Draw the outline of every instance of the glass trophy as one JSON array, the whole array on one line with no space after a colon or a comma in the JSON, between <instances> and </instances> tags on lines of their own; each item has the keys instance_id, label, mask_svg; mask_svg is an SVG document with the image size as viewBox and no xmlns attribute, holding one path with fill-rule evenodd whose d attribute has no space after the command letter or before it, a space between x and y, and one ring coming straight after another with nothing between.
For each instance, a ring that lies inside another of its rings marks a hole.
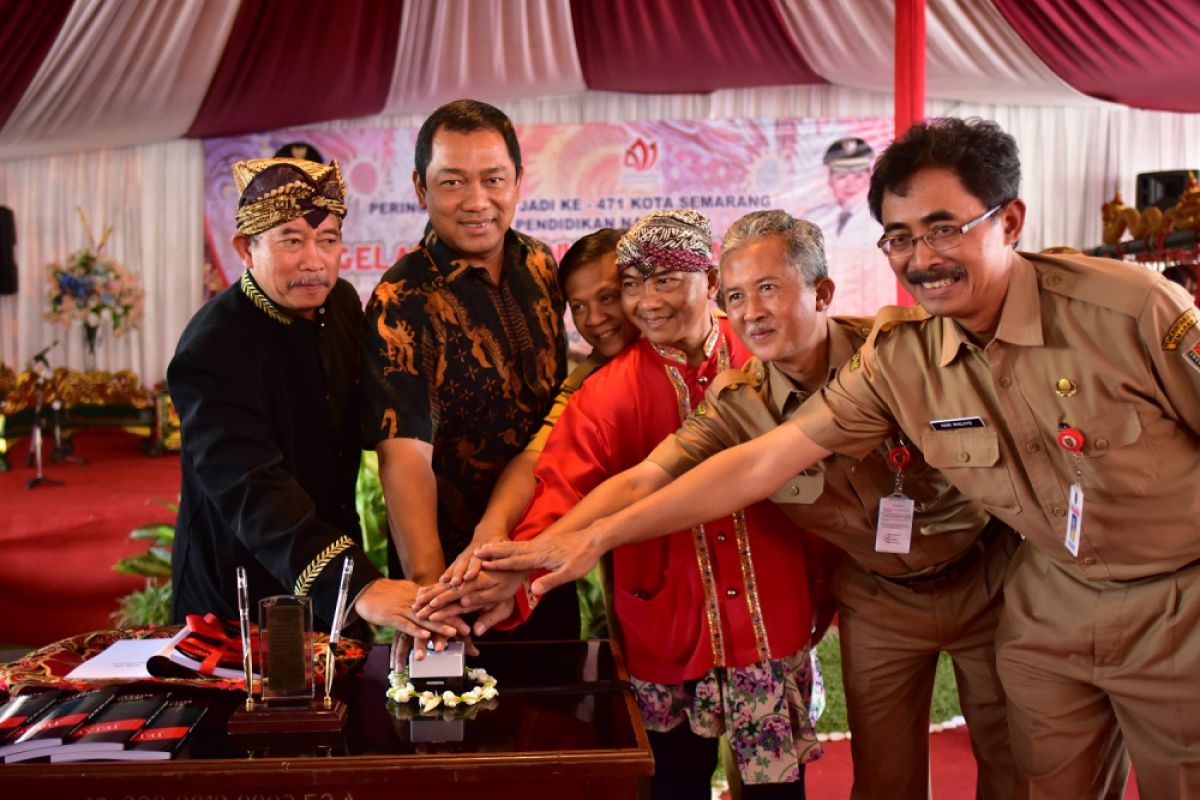
<instances>
[{"instance_id":1,"label":"glass trophy","mask_svg":"<svg viewBox=\"0 0 1200 800\"><path fill-rule=\"evenodd\" d=\"M313 619L312 600L309 596L277 595L259 600L260 660L262 701L269 703L309 702L314 696L314 674Z\"/></svg>"}]
</instances>

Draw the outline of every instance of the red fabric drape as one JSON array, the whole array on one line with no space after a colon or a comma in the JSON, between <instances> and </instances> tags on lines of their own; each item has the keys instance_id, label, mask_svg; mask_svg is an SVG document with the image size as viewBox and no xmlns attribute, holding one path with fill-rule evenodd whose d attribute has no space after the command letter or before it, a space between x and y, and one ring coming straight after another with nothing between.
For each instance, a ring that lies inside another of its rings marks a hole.
<instances>
[{"instance_id":1,"label":"red fabric drape","mask_svg":"<svg viewBox=\"0 0 1200 800\"><path fill-rule=\"evenodd\" d=\"M747 86L826 83L806 62L774 3L731 0L571 0L572 21L584 79L589 89L649 93L692 93Z\"/></svg>"},{"instance_id":2,"label":"red fabric drape","mask_svg":"<svg viewBox=\"0 0 1200 800\"><path fill-rule=\"evenodd\" d=\"M194 138L231 135L379 113L385 105L397 55L402 4L388 0L363 0L354 3L335 0L243 0L207 94L186 136Z\"/></svg>"},{"instance_id":3,"label":"red fabric drape","mask_svg":"<svg viewBox=\"0 0 1200 800\"><path fill-rule=\"evenodd\" d=\"M0 129L18 104L46 55L56 39L73 4L73 0L7 0L0 9L0 73L3 77L0 87Z\"/></svg>"},{"instance_id":4,"label":"red fabric drape","mask_svg":"<svg viewBox=\"0 0 1200 800\"><path fill-rule=\"evenodd\" d=\"M1146 109L1193 112L1200 109L1200 75L1195 55L1200 51L1200 2L1186 0L992 0L1001 14L1045 64L1074 89L1094 97Z\"/></svg>"}]
</instances>

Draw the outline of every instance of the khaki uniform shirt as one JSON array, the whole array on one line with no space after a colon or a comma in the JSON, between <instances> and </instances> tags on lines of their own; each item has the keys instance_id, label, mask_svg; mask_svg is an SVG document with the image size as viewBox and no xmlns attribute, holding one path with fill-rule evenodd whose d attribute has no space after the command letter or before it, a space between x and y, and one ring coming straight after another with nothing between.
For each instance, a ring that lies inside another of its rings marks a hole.
<instances>
[{"instance_id":1,"label":"khaki uniform shirt","mask_svg":"<svg viewBox=\"0 0 1200 800\"><path fill-rule=\"evenodd\" d=\"M900 428L956 486L1058 561L1086 580L1131 580L1169 572L1200 558L1200 439L1200 332L1191 299L1180 289L1149 270L1107 259L1014 254L1010 281L994 340L981 348L952 318L930 318L919 309L882 310L867 344L790 420L822 447L846 454L866 454ZM1064 547L1069 489L1077 481L1085 492L1078 557ZM1086 440L1078 458L1057 442L1061 423L1078 429Z\"/></svg>"},{"instance_id":2,"label":"khaki uniform shirt","mask_svg":"<svg viewBox=\"0 0 1200 800\"><path fill-rule=\"evenodd\" d=\"M875 530L880 499L894 491L895 473L886 460L890 442L866 451L862 458L834 455L792 479L770 498L795 522L836 545L869 570L892 577L907 577L933 571L938 565L956 560L972 545L989 518L982 509L962 496L945 478L925 464L920 452L909 444L912 461L904 470L904 493L916 501L911 549L907 555L875 552ZM729 370L718 377L707 393L704 402L677 433L663 441L648 458L676 477L718 452L769 431L797 410L809 394L773 365L752 359L740 370ZM870 332L872 320L857 318L828 318L829 364L835 367L849 359Z\"/></svg>"}]
</instances>

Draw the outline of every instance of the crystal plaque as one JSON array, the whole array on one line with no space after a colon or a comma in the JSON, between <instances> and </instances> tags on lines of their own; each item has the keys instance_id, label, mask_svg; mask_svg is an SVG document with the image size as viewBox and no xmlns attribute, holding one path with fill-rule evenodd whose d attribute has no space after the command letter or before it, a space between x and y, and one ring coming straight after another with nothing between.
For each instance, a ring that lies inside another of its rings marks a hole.
<instances>
[{"instance_id":1,"label":"crystal plaque","mask_svg":"<svg viewBox=\"0 0 1200 800\"><path fill-rule=\"evenodd\" d=\"M261 687L262 699L267 702L308 701L314 697L313 642L313 615L311 598L306 596L276 595L259 600Z\"/></svg>"}]
</instances>

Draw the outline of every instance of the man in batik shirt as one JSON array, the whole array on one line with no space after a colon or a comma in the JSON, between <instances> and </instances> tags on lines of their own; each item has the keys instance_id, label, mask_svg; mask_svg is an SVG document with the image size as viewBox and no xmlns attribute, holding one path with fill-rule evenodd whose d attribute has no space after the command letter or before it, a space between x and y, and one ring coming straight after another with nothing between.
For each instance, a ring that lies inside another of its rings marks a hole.
<instances>
[{"instance_id":1,"label":"man in batik shirt","mask_svg":"<svg viewBox=\"0 0 1200 800\"><path fill-rule=\"evenodd\" d=\"M518 200L522 176L521 153L511 121L498 108L465 99L439 107L423 124L416 143L414 182L418 202L430 215L423 241L385 274L366 307L363 424L367 445L377 449L388 516L402 574L422 585L432 584L470 541L499 474L539 428L565 373L564 303L556 281L554 259L544 244L509 229ZM578 637L578 611L572 587L568 587L539 612L526 636Z\"/></svg>"}]
</instances>

